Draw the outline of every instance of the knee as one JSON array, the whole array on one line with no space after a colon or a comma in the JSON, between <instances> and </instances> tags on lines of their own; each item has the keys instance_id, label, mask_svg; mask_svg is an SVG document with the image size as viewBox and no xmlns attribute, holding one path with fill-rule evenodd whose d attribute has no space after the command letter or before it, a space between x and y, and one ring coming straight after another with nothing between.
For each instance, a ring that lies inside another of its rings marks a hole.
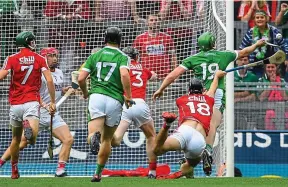
<instances>
[{"instance_id":1,"label":"knee","mask_svg":"<svg viewBox=\"0 0 288 187\"><path fill-rule=\"evenodd\" d=\"M68 135L70 136L65 137L63 141L62 140L62 144L69 145L70 146L74 143L74 139L72 135Z\"/></svg>"}]
</instances>

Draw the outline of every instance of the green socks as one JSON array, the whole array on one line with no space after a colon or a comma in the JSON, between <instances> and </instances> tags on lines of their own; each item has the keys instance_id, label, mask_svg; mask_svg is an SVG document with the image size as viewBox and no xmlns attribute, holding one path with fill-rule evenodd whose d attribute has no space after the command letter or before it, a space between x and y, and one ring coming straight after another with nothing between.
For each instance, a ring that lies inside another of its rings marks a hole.
<instances>
[{"instance_id":1,"label":"green socks","mask_svg":"<svg viewBox=\"0 0 288 187\"><path fill-rule=\"evenodd\" d=\"M206 145L206 150L207 150L212 154L213 153L213 149L211 145L207 144Z\"/></svg>"},{"instance_id":2,"label":"green socks","mask_svg":"<svg viewBox=\"0 0 288 187\"><path fill-rule=\"evenodd\" d=\"M103 169L104 169L105 165L103 165L97 164L96 167L95 174L100 175L101 177L102 173Z\"/></svg>"}]
</instances>

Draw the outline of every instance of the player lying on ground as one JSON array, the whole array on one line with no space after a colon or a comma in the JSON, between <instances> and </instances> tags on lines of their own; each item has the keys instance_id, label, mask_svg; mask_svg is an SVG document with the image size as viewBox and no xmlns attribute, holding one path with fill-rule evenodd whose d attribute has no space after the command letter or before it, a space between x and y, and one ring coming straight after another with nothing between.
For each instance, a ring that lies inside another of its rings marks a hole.
<instances>
[{"instance_id":1,"label":"player lying on ground","mask_svg":"<svg viewBox=\"0 0 288 187\"><path fill-rule=\"evenodd\" d=\"M251 53L258 47L265 45L265 40L259 40L254 44L239 51L221 51L215 50L215 45L216 39L211 33L207 32L198 37L198 45L201 51L198 53L183 60L182 64L172 71L164 80L162 84L158 90L154 93L153 98L154 100L162 95L164 90L176 79L187 70L193 70L195 75L198 79L202 80L206 90L209 90L211 84L213 80L213 74L218 70L224 71L230 63L237 59L247 56ZM208 135L206 139L206 143L207 143L205 151L203 155L203 169L206 175L210 175L212 170L212 147L215 140L216 130L220 124L222 119L222 114L225 107L225 89L224 78L220 78L218 88L216 91L215 96L215 104L213 108L213 114L211 122L211 127Z\"/></svg>"},{"instance_id":2,"label":"player lying on ground","mask_svg":"<svg viewBox=\"0 0 288 187\"><path fill-rule=\"evenodd\" d=\"M35 48L35 37L32 32L23 31L16 36L16 46L20 48L20 52L7 57L3 67L0 71L0 80L4 79L11 71L11 80L9 93L10 113L10 123L12 127L12 140L10 146L7 150L9 151L9 158L11 154L12 173L11 178L15 179L19 178L18 164L19 154L19 146L21 141L22 133L23 131L23 138L31 144L35 144L38 133L39 126L40 96L41 79L42 73L47 83L48 90L47 93L47 97L50 97L51 102L49 106L49 110L50 114L54 114L56 110L55 101L55 89L52 77L46 62L45 58L34 52Z\"/></svg>"},{"instance_id":3,"label":"player lying on ground","mask_svg":"<svg viewBox=\"0 0 288 187\"><path fill-rule=\"evenodd\" d=\"M89 56L84 66L80 72L78 79L79 85L83 93L83 98L87 99L89 94L89 102L88 106L89 112L88 133L87 141L90 146L92 153L96 153L98 144L94 143L98 135L97 131L101 128L101 143L98 155L96 170L91 182L100 182L101 180L102 171L111 153L111 142L115 131L120 122L123 103L125 102L126 106L129 107L133 104L131 92L129 71L130 57L123 53L119 48L121 41L122 34L120 29L116 27L109 27L105 33L105 42L106 46L97 52ZM86 79L90 73L91 80L91 88L88 95L86 83ZM126 97L122 96L125 91Z\"/></svg>"},{"instance_id":4,"label":"player lying on ground","mask_svg":"<svg viewBox=\"0 0 288 187\"><path fill-rule=\"evenodd\" d=\"M59 112L55 112L53 119L53 136L58 139L62 142L62 146L59 154L59 158L57 170L56 169L55 177L63 177L67 175L65 168L66 163L69 158L70 152L73 142L73 138L71 134L68 126L60 116ZM63 72L57 68L58 62L58 53L57 49L53 48L45 48L41 50L40 54L47 59L48 65L50 69L55 87L55 91L56 103L60 100L62 94L68 90L69 87L63 88ZM41 105L44 106L40 108L40 130L48 129L50 124L50 115L46 108L51 102L47 85L48 84L43 75L42 78L42 82L40 91L40 95L42 99ZM0 162L0 167L3 166L6 161L10 159L11 155L10 146L2 156ZM23 150L30 142L25 138L24 133L21 139L20 146L20 150Z\"/></svg>"},{"instance_id":5,"label":"player lying on ground","mask_svg":"<svg viewBox=\"0 0 288 187\"><path fill-rule=\"evenodd\" d=\"M222 71L217 71L214 78L209 90L206 92L204 92L202 81L196 78L192 78L189 87L189 94L178 98L176 101L179 113L179 125L172 135L167 138L169 129L172 123L177 117L174 113L165 112L161 115L164 119L164 124L157 136L155 145L154 152L157 156L159 156L169 151L175 151L180 150L184 151L186 162L181 165L180 171L169 175L163 176L157 176L157 179L172 179L181 177L190 174L200 161L203 152L206 146L205 139L208 134L210 127L210 123L213 112L214 98L215 92L218 86L218 82L220 78L224 76L226 73Z\"/></svg>"},{"instance_id":6,"label":"player lying on ground","mask_svg":"<svg viewBox=\"0 0 288 187\"><path fill-rule=\"evenodd\" d=\"M113 137L112 144L113 147L120 146L121 142L123 138L124 134L132 123L137 127L142 130L146 137L146 150L149 162L149 171L148 178L156 178L157 157L153 152L153 148L156 135L154 127L154 124L149 107L145 102L147 81L149 80L154 81L157 77L156 73L147 69L143 68L141 64L137 62L139 53L137 49L130 47L125 47L122 51L128 55L131 59L130 70L131 87L132 97L136 104L136 105L127 109L124 105L122 115L120 123L115 132Z\"/></svg>"}]
</instances>

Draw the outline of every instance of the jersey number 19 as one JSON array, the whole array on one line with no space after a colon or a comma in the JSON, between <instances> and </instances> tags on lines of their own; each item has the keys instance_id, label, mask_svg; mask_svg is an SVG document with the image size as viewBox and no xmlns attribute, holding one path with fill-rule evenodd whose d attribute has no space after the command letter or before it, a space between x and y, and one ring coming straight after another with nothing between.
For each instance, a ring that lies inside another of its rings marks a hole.
<instances>
[{"instance_id":1,"label":"jersey number 19","mask_svg":"<svg viewBox=\"0 0 288 187\"><path fill-rule=\"evenodd\" d=\"M209 79L207 80L212 80L214 78L214 74L215 74L218 69L219 71L219 65L216 63L209 64L207 68L207 63L203 63L199 66L201 66L203 71L202 70L203 74L202 72L203 76L202 79L204 80Z\"/></svg>"}]
</instances>

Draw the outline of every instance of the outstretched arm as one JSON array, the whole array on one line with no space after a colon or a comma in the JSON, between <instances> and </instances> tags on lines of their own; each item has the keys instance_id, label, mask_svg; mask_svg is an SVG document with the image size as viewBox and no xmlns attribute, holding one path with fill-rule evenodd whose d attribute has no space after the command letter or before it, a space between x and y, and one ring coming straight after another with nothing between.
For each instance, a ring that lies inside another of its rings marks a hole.
<instances>
[{"instance_id":1,"label":"outstretched arm","mask_svg":"<svg viewBox=\"0 0 288 187\"><path fill-rule=\"evenodd\" d=\"M186 71L183 67L179 66L176 68L171 72L167 75L160 87L153 95L153 97L152 97L154 101L162 95L164 90L176 79L182 74Z\"/></svg>"},{"instance_id":2,"label":"outstretched arm","mask_svg":"<svg viewBox=\"0 0 288 187\"><path fill-rule=\"evenodd\" d=\"M219 79L225 76L226 74L226 72L224 71L218 70L215 75L212 83L210 87L210 88L206 94L207 95L214 98L214 96L218 86Z\"/></svg>"},{"instance_id":3,"label":"outstretched arm","mask_svg":"<svg viewBox=\"0 0 288 187\"><path fill-rule=\"evenodd\" d=\"M245 57L249 55L254 52L257 48L262 46L265 45L265 40L261 39L262 40L259 40L254 44L250 46L246 47L243 49L239 51L238 52L238 58L236 59L242 59L240 58Z\"/></svg>"}]
</instances>

